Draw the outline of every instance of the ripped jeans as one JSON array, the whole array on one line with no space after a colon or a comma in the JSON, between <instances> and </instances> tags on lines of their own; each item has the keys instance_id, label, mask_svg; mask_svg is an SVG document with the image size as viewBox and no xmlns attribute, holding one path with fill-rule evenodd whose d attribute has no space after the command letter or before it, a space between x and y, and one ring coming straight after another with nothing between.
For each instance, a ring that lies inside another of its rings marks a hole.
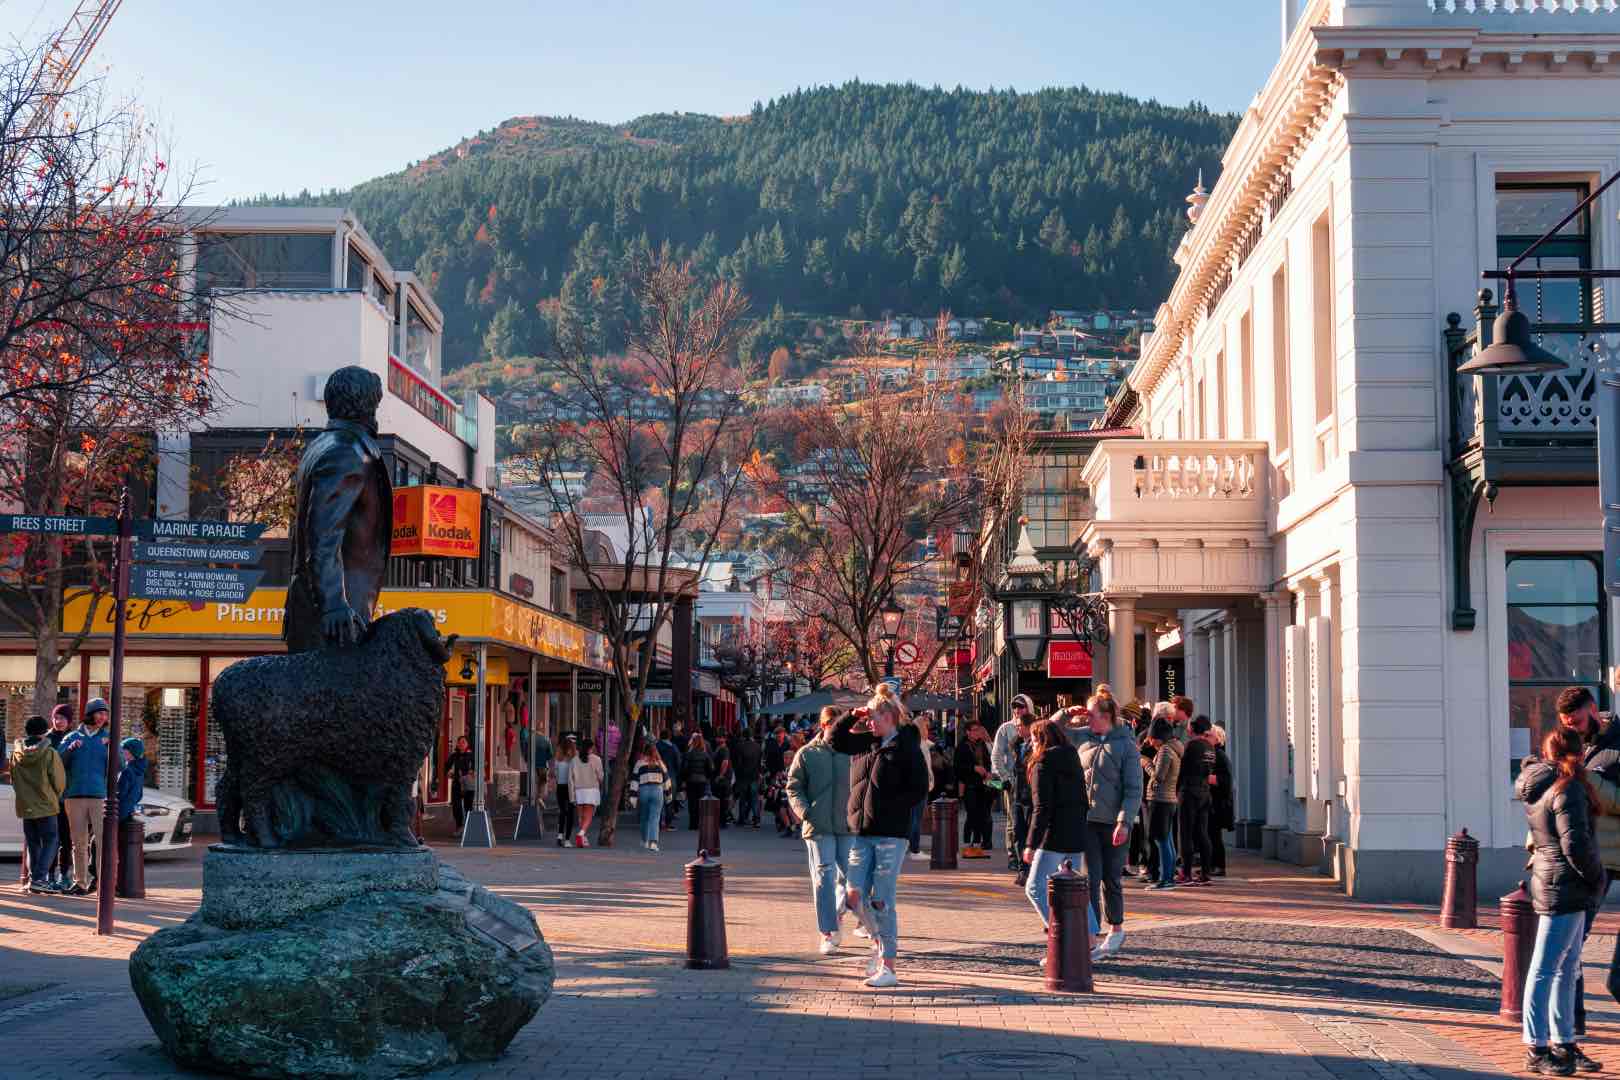
<instances>
[{"instance_id":1,"label":"ripped jeans","mask_svg":"<svg viewBox=\"0 0 1620 1080\"><path fill-rule=\"evenodd\" d=\"M902 837L861 837L854 837L848 859L847 878L849 888L857 893L870 908L876 924L884 959L893 961L897 952L897 920L895 910L897 879L909 841Z\"/></svg>"}]
</instances>

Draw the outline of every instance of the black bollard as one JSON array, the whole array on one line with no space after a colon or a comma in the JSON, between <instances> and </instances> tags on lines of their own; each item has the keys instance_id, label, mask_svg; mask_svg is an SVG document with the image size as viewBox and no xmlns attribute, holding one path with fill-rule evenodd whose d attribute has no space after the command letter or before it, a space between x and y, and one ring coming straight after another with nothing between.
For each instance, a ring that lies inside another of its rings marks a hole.
<instances>
[{"instance_id":1,"label":"black bollard","mask_svg":"<svg viewBox=\"0 0 1620 1080\"><path fill-rule=\"evenodd\" d=\"M708 851L699 851L697 859L685 865L684 870L688 899L687 944L686 968L712 970L729 968L723 901L723 871L721 863L709 857Z\"/></svg>"},{"instance_id":2,"label":"black bollard","mask_svg":"<svg viewBox=\"0 0 1620 1080\"><path fill-rule=\"evenodd\" d=\"M943 796L930 804L932 821L930 863L930 870L956 870L958 864L957 800Z\"/></svg>"},{"instance_id":3,"label":"black bollard","mask_svg":"<svg viewBox=\"0 0 1620 1080\"><path fill-rule=\"evenodd\" d=\"M1500 899L1499 904L1504 953L1499 1018L1516 1025L1522 1022L1522 1005L1525 983L1532 961L1538 921L1525 881L1521 881L1516 891Z\"/></svg>"},{"instance_id":4,"label":"black bollard","mask_svg":"<svg viewBox=\"0 0 1620 1080\"><path fill-rule=\"evenodd\" d=\"M1477 867L1479 855L1479 842L1468 835L1468 830L1464 827L1460 833L1449 838L1446 846L1441 921L1442 926L1448 928L1477 928Z\"/></svg>"},{"instance_id":5,"label":"black bollard","mask_svg":"<svg viewBox=\"0 0 1620 1080\"><path fill-rule=\"evenodd\" d=\"M144 823L133 818L119 823L118 831L119 857L116 862L117 866L116 895L121 898L144 898Z\"/></svg>"},{"instance_id":6,"label":"black bollard","mask_svg":"<svg viewBox=\"0 0 1620 1080\"><path fill-rule=\"evenodd\" d=\"M699 852L717 856L721 853L720 833L721 801L710 793L706 793L698 801L698 819L699 823L697 845Z\"/></svg>"},{"instance_id":7,"label":"black bollard","mask_svg":"<svg viewBox=\"0 0 1620 1080\"><path fill-rule=\"evenodd\" d=\"M1091 945L1089 926L1089 884L1087 878L1074 872L1072 862L1065 859L1059 871L1051 876L1047 881L1049 916L1045 985L1048 990L1068 992L1092 992L1094 988L1090 960Z\"/></svg>"}]
</instances>

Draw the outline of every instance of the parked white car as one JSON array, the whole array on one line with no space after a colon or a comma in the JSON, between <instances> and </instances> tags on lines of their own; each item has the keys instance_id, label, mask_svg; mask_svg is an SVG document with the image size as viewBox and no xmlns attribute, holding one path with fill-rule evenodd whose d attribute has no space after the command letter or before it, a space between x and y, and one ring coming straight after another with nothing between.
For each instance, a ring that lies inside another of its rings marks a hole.
<instances>
[{"instance_id":1,"label":"parked white car","mask_svg":"<svg viewBox=\"0 0 1620 1080\"><path fill-rule=\"evenodd\" d=\"M195 807L188 801L148 787L143 794L141 809L136 813L145 825L144 853L147 858L170 856L190 850ZM0 779L0 856L22 856L24 841L22 823L15 813L14 792L8 780Z\"/></svg>"}]
</instances>

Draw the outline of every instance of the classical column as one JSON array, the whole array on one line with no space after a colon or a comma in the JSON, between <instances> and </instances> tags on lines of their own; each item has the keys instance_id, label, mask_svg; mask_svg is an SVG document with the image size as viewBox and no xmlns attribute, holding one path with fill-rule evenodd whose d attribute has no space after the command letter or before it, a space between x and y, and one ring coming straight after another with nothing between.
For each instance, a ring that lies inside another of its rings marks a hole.
<instances>
[{"instance_id":1,"label":"classical column","mask_svg":"<svg viewBox=\"0 0 1620 1080\"><path fill-rule=\"evenodd\" d=\"M1338 661L1340 629L1335 604L1335 586L1330 568L1325 568L1311 579L1317 593L1317 615L1326 620L1328 631L1321 645L1325 653L1321 661L1325 672L1325 709L1321 718L1318 744L1320 785L1318 795L1323 805L1323 825L1324 839L1332 838L1342 840L1349 829L1337 791L1337 780L1342 759L1341 736L1341 674Z\"/></svg>"},{"instance_id":2,"label":"classical column","mask_svg":"<svg viewBox=\"0 0 1620 1080\"><path fill-rule=\"evenodd\" d=\"M1136 699L1144 701L1157 699L1160 679L1160 664L1157 641L1159 634L1157 625L1149 625L1144 628L1144 670L1141 681L1142 692Z\"/></svg>"},{"instance_id":3,"label":"classical column","mask_svg":"<svg viewBox=\"0 0 1620 1080\"><path fill-rule=\"evenodd\" d=\"M1262 831L1262 855L1270 859L1277 856L1277 832L1287 826L1288 740L1285 693L1284 633L1288 623L1292 596L1286 590L1264 593L1265 703L1266 760L1265 826Z\"/></svg>"},{"instance_id":4,"label":"classical column","mask_svg":"<svg viewBox=\"0 0 1620 1080\"><path fill-rule=\"evenodd\" d=\"M1189 621L1184 624L1185 684L1182 693L1193 699L1195 703L1208 701L1211 686L1210 675L1210 658L1211 644L1209 631L1204 628L1194 628Z\"/></svg>"},{"instance_id":5,"label":"classical column","mask_svg":"<svg viewBox=\"0 0 1620 1080\"><path fill-rule=\"evenodd\" d=\"M1134 652L1135 618L1137 597L1133 596L1109 596L1110 680L1117 701L1130 701L1135 685Z\"/></svg>"}]
</instances>

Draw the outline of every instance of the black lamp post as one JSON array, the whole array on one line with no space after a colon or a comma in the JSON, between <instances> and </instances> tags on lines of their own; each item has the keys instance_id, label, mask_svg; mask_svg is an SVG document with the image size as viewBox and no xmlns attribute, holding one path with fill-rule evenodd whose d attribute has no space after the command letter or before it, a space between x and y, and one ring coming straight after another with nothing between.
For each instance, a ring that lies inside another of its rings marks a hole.
<instances>
[{"instance_id":1,"label":"black lamp post","mask_svg":"<svg viewBox=\"0 0 1620 1080\"><path fill-rule=\"evenodd\" d=\"M1005 576L995 598L1003 605L1003 623L1006 637L1016 656L1020 669L1037 670L1046 649L1051 588L1046 569L1038 559L1028 535L1026 522L1021 519L1019 542L1006 568Z\"/></svg>"},{"instance_id":2,"label":"black lamp post","mask_svg":"<svg viewBox=\"0 0 1620 1080\"><path fill-rule=\"evenodd\" d=\"M885 677L893 677L895 673L895 655L900 625L904 615L904 611L891 594L879 611L883 626L881 637L886 646L885 667Z\"/></svg>"}]
</instances>

